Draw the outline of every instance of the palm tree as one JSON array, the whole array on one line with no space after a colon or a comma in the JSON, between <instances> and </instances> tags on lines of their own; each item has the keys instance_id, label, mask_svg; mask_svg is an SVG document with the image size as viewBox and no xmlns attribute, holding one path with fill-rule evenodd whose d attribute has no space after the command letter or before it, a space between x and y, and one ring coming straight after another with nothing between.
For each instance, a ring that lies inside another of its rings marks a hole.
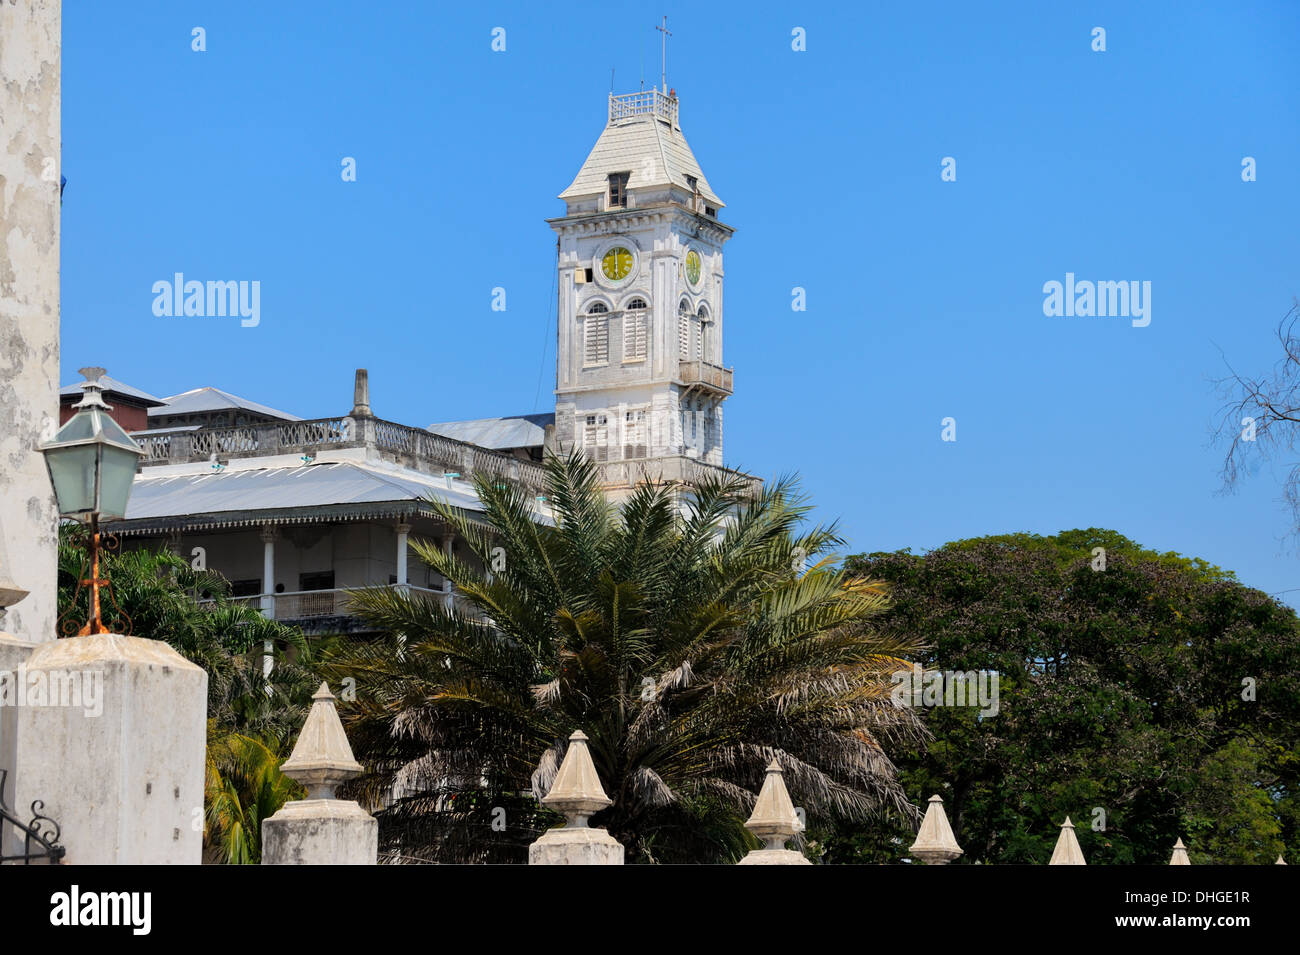
<instances>
[{"instance_id":1,"label":"palm tree","mask_svg":"<svg viewBox=\"0 0 1300 955\"><path fill-rule=\"evenodd\" d=\"M323 666L328 678L355 677L357 702L340 707L356 753L369 770L352 789L373 805L381 805L381 841L391 858L437 861L512 860L555 818L534 802L553 782L569 733L581 728L613 805L592 819L625 844L631 861L731 861L752 844L741 826L771 758L780 758L792 795L810 816L859 820L877 813L913 815L886 753L889 746L917 742L923 733L912 711L890 703L891 675L916 648L903 638L874 632L869 623L887 604L880 586L837 570L826 552L840 543L833 526L805 527L809 507L788 478L751 495L741 480L708 478L692 489L643 484L617 510L605 500L593 464L575 456L547 461L547 494L555 524L538 518L530 497L513 488L478 479L482 522L433 503L478 559L470 563L427 543L413 544L421 560L452 581L475 615L387 588L359 591L352 606L384 635L340 645Z\"/></svg>"}]
</instances>

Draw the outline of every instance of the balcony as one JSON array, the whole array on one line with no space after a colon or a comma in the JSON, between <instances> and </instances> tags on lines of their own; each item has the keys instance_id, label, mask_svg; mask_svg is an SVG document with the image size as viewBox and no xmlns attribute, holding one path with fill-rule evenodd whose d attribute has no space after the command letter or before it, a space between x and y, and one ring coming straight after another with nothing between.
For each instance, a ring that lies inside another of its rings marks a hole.
<instances>
[{"instance_id":1,"label":"balcony","mask_svg":"<svg viewBox=\"0 0 1300 955\"><path fill-rule=\"evenodd\" d=\"M366 629L350 608L351 599L357 588L336 588L332 589L279 593L272 595L257 595L233 598L232 602L258 608L270 607L270 614L275 620L295 625L309 633L355 633ZM387 585L393 589L402 589L414 598L444 604L450 598L454 608L459 614L477 619L481 616L475 606L459 594L448 594L438 590L412 585Z\"/></svg>"},{"instance_id":2,"label":"balcony","mask_svg":"<svg viewBox=\"0 0 1300 955\"><path fill-rule=\"evenodd\" d=\"M679 380L685 385L697 387L723 395L733 394L733 370L701 361L679 361Z\"/></svg>"}]
</instances>

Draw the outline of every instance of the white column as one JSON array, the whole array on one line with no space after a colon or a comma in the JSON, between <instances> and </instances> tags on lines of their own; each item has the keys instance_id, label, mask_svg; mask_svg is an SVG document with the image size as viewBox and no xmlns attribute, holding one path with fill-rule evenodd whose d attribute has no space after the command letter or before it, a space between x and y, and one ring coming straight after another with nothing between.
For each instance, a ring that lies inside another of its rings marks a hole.
<instances>
[{"instance_id":1,"label":"white column","mask_svg":"<svg viewBox=\"0 0 1300 955\"><path fill-rule=\"evenodd\" d=\"M405 587L408 583L408 536L412 526L408 523L398 523L395 527L397 538L396 567L396 582L399 587Z\"/></svg>"},{"instance_id":2,"label":"white column","mask_svg":"<svg viewBox=\"0 0 1300 955\"><path fill-rule=\"evenodd\" d=\"M264 616L275 619L275 577L274 560L275 542L278 537L278 528L272 524L265 524L260 535L264 545L264 561L262 585L261 608ZM264 677L269 678L272 669L274 648L270 640L264 643L263 670Z\"/></svg>"},{"instance_id":3,"label":"white column","mask_svg":"<svg viewBox=\"0 0 1300 955\"><path fill-rule=\"evenodd\" d=\"M444 577L442 589L444 595L443 600L444 608L450 612L454 605L451 579ZM455 533L449 526L445 531L443 537L443 551L448 557L452 556Z\"/></svg>"},{"instance_id":4,"label":"white column","mask_svg":"<svg viewBox=\"0 0 1300 955\"><path fill-rule=\"evenodd\" d=\"M48 474L36 444L51 437L58 425L60 278L60 238L61 6L59 0L27 0L19 4L0 2L0 164L2 222L0 248L0 375L4 388L4 418L0 436L0 522L8 536L8 551L20 572L11 574L30 595L10 610L5 627L26 641L39 643L57 638L57 511Z\"/></svg>"}]
</instances>

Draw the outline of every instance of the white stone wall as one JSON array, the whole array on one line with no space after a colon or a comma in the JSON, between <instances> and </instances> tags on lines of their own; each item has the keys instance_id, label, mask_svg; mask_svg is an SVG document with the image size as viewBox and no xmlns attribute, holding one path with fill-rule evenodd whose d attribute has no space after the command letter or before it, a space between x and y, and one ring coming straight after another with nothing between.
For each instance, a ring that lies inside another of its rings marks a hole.
<instances>
[{"instance_id":1,"label":"white stone wall","mask_svg":"<svg viewBox=\"0 0 1300 955\"><path fill-rule=\"evenodd\" d=\"M31 593L8 613L5 628L26 639L38 643L56 638L56 510L48 476L36 445L53 434L57 423L59 367L59 192L61 136L61 0L0 1L0 227L4 232L0 245L0 416L0 532L4 532L16 583Z\"/></svg>"},{"instance_id":2,"label":"white stone wall","mask_svg":"<svg viewBox=\"0 0 1300 955\"><path fill-rule=\"evenodd\" d=\"M598 459L621 460L625 451L623 433L628 409L648 410L648 457L679 454L689 450L706 462L722 463L721 405L712 398L684 409L680 387L672 383L679 377L679 303L686 298L694 315L704 305L711 319L702 360L717 365L723 365L722 322L722 230L696 230L697 218L675 208L648 209L647 197L633 190L631 208L641 207L644 212L613 211L606 220L569 226L562 219L552 223L560 236L558 311L556 435L559 448L579 447ZM648 352L644 361L626 362L623 335L627 302L637 296L649 303ZM600 364L586 364L586 324L592 302L601 302L608 310L608 360ZM624 282L611 282L600 274L600 256L615 242L633 250L637 258L634 274ZM585 419L588 414L606 414L607 452L603 455L585 445ZM701 253L704 277L697 287L691 287L684 276L684 256L689 247ZM593 271L592 283L574 280L585 268ZM705 437L703 416L709 416L709 441Z\"/></svg>"}]
</instances>

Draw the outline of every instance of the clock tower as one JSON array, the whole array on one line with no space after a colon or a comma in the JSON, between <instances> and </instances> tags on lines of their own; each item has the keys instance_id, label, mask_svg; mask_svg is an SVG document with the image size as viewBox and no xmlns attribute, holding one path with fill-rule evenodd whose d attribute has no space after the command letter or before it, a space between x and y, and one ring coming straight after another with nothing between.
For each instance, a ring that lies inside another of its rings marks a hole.
<instances>
[{"instance_id":1,"label":"clock tower","mask_svg":"<svg viewBox=\"0 0 1300 955\"><path fill-rule=\"evenodd\" d=\"M734 230L717 219L723 204L711 188L681 131L677 95L655 89L609 97L607 124L573 182L560 196L566 203L565 215L547 221L558 235L558 333L555 438L558 449L580 448L595 462L604 462L609 485L634 481L633 471L681 476L689 471L685 463L723 464L723 402L733 391L733 372L723 365L723 245Z\"/></svg>"}]
</instances>

